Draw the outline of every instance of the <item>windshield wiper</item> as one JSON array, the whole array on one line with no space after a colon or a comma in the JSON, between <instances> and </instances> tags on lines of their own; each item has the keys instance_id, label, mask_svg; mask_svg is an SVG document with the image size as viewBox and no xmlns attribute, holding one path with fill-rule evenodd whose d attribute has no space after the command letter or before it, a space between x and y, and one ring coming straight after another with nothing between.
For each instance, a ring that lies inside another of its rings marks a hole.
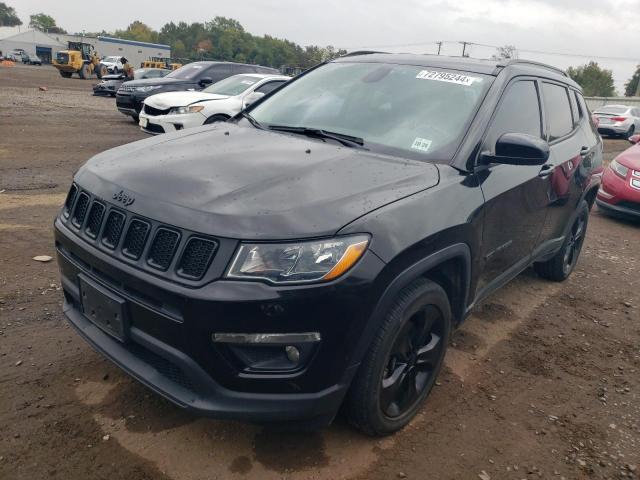
<instances>
[{"instance_id":1,"label":"windshield wiper","mask_svg":"<svg viewBox=\"0 0 640 480\"><path fill-rule=\"evenodd\" d=\"M241 116L246 119L250 122L252 126L259 129L266 130L264 126L248 113L244 111L240 113Z\"/></svg>"},{"instance_id":2,"label":"windshield wiper","mask_svg":"<svg viewBox=\"0 0 640 480\"><path fill-rule=\"evenodd\" d=\"M306 127L300 127L280 125L271 125L267 128L271 130L300 134L315 137L335 140L345 146L355 148L363 147L364 141L362 138L339 133L327 131L322 129Z\"/></svg>"}]
</instances>

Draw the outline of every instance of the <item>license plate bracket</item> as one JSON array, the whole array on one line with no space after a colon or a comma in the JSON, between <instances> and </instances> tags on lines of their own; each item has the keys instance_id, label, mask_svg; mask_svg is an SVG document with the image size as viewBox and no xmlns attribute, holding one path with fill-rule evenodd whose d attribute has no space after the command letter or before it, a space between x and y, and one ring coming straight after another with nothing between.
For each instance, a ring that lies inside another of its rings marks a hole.
<instances>
[{"instance_id":1,"label":"license plate bracket","mask_svg":"<svg viewBox=\"0 0 640 480\"><path fill-rule=\"evenodd\" d=\"M128 332L128 320L126 302L127 301L81 274L78 276L79 281L82 309L85 317L95 325L106 333L120 341L125 343Z\"/></svg>"},{"instance_id":2,"label":"license plate bracket","mask_svg":"<svg viewBox=\"0 0 640 480\"><path fill-rule=\"evenodd\" d=\"M140 117L139 121L139 125L144 128L146 128L148 125L148 119L144 117Z\"/></svg>"}]
</instances>

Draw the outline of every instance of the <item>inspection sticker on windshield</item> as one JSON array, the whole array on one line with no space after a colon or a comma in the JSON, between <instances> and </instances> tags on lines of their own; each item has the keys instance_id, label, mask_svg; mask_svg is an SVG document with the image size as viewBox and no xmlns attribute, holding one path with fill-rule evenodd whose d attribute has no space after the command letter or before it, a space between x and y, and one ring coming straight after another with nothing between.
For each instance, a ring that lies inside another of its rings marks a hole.
<instances>
[{"instance_id":1,"label":"inspection sticker on windshield","mask_svg":"<svg viewBox=\"0 0 640 480\"><path fill-rule=\"evenodd\" d=\"M459 84L459 85L470 86L475 82L482 80L477 77L472 77L464 75L444 72L432 71L426 70L422 70L417 74L416 78L421 79L431 80Z\"/></svg>"},{"instance_id":2,"label":"inspection sticker on windshield","mask_svg":"<svg viewBox=\"0 0 640 480\"><path fill-rule=\"evenodd\" d=\"M427 139L416 137L411 147L413 149L414 149L426 152L430 149L432 142L432 141Z\"/></svg>"}]
</instances>

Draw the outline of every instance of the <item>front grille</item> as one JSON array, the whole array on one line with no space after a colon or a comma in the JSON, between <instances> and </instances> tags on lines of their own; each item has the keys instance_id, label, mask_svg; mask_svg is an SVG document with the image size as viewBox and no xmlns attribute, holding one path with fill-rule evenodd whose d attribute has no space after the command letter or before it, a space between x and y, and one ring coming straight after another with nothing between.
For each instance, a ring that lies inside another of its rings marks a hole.
<instances>
[{"instance_id":1,"label":"front grille","mask_svg":"<svg viewBox=\"0 0 640 480\"><path fill-rule=\"evenodd\" d=\"M217 247L217 243L215 242L198 238L191 238L187 244L181 258L178 271L179 275L196 279L200 279L207 269Z\"/></svg>"},{"instance_id":2,"label":"front grille","mask_svg":"<svg viewBox=\"0 0 640 480\"><path fill-rule=\"evenodd\" d=\"M141 255L144 249L148 233L150 228L149 224L135 218L130 224L126 235L124 241L122 249L123 254L129 257L137 260Z\"/></svg>"},{"instance_id":3,"label":"front grille","mask_svg":"<svg viewBox=\"0 0 640 480\"><path fill-rule=\"evenodd\" d=\"M144 112L148 114L148 115L155 116L166 115L169 113L170 109L158 109L150 106L146 104L144 104Z\"/></svg>"},{"instance_id":4,"label":"front grille","mask_svg":"<svg viewBox=\"0 0 640 480\"><path fill-rule=\"evenodd\" d=\"M163 127L159 125L151 123L148 123L145 129L151 132L157 133L162 134L160 133L165 133L165 131Z\"/></svg>"},{"instance_id":5,"label":"front grille","mask_svg":"<svg viewBox=\"0 0 640 480\"><path fill-rule=\"evenodd\" d=\"M617 206L640 212L640 203L633 202L627 201L620 201L617 205Z\"/></svg>"},{"instance_id":6,"label":"front grille","mask_svg":"<svg viewBox=\"0 0 640 480\"><path fill-rule=\"evenodd\" d=\"M90 209L85 230L88 236L95 239L97 236L101 227L105 209L104 205L96 201L94 201Z\"/></svg>"},{"instance_id":7,"label":"front grille","mask_svg":"<svg viewBox=\"0 0 640 480\"><path fill-rule=\"evenodd\" d=\"M219 241L194 232L162 224L150 219L140 217L96 197L74 183L67 196L60 220L75 227L72 231L80 237L98 247L103 251L123 262L132 263L138 268L157 275L161 275L177 283L203 281L218 249ZM213 272L207 279L213 279Z\"/></svg>"},{"instance_id":8,"label":"front grille","mask_svg":"<svg viewBox=\"0 0 640 480\"><path fill-rule=\"evenodd\" d=\"M112 210L109 214L102 237L102 241L104 245L111 249L116 247L121 236L125 221L125 216L118 211Z\"/></svg>"},{"instance_id":9,"label":"front grille","mask_svg":"<svg viewBox=\"0 0 640 480\"><path fill-rule=\"evenodd\" d=\"M177 248L180 236L177 232L162 228L158 230L152 243L147 260L150 265L161 270L166 270L169 266Z\"/></svg>"},{"instance_id":10,"label":"front grille","mask_svg":"<svg viewBox=\"0 0 640 480\"><path fill-rule=\"evenodd\" d=\"M86 216L87 211L90 199L86 193L82 192L79 196L74 209L72 219L71 218L72 224L78 228L82 225Z\"/></svg>"},{"instance_id":11,"label":"front grille","mask_svg":"<svg viewBox=\"0 0 640 480\"><path fill-rule=\"evenodd\" d=\"M67 217L69 216L75 200L78 190L77 186L74 184L72 184L65 201L63 212L64 216Z\"/></svg>"},{"instance_id":12,"label":"front grille","mask_svg":"<svg viewBox=\"0 0 640 480\"><path fill-rule=\"evenodd\" d=\"M189 390L194 390L194 385L190 379L179 366L150 350L138 344L133 343L129 343L126 348L136 356L156 370L160 374L171 381Z\"/></svg>"},{"instance_id":13,"label":"front grille","mask_svg":"<svg viewBox=\"0 0 640 480\"><path fill-rule=\"evenodd\" d=\"M119 91L124 92L132 92L136 89L134 87L125 85L121 85L119 89Z\"/></svg>"}]
</instances>

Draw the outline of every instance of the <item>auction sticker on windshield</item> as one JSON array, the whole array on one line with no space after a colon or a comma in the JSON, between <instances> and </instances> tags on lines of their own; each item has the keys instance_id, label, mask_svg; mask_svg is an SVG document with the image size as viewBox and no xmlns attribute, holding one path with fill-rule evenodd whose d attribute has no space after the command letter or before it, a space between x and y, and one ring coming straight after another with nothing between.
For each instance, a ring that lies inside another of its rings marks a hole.
<instances>
[{"instance_id":1,"label":"auction sticker on windshield","mask_svg":"<svg viewBox=\"0 0 640 480\"><path fill-rule=\"evenodd\" d=\"M481 81L481 78L477 77L472 77L464 75L445 72L422 70L417 74L416 78L430 80L439 81L457 84L467 86L473 85L472 84L477 81Z\"/></svg>"}]
</instances>

